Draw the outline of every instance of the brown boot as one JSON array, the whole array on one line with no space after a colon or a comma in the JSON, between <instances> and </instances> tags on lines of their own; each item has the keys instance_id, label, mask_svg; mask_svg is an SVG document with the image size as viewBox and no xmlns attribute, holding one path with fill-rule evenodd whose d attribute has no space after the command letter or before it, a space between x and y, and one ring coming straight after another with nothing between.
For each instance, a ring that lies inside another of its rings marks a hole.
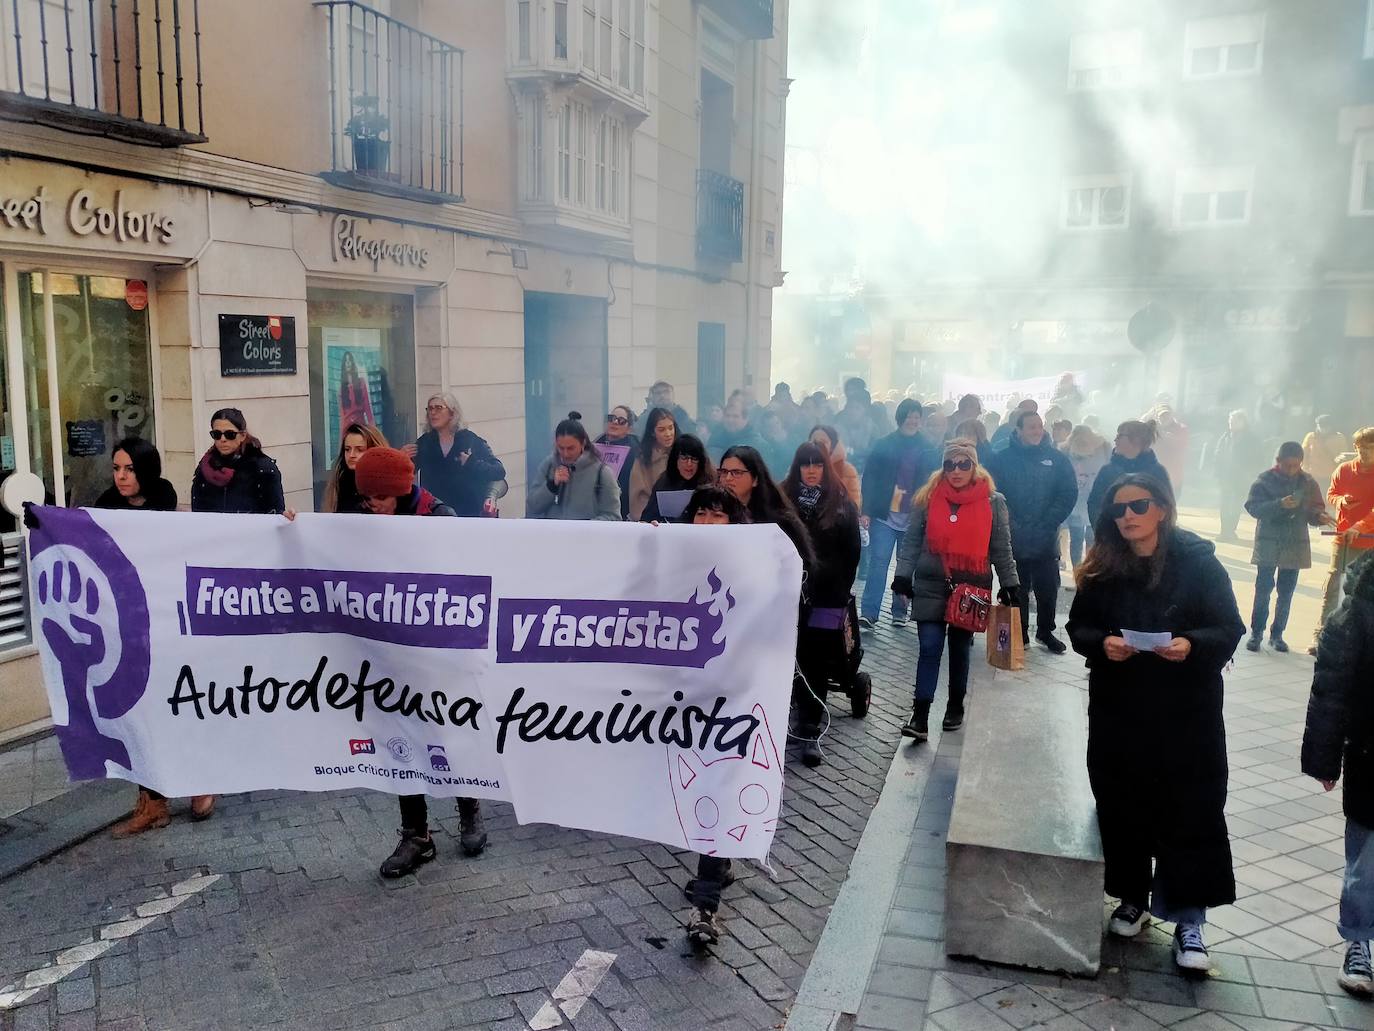
<instances>
[{"instance_id":1,"label":"brown boot","mask_svg":"<svg viewBox=\"0 0 1374 1031\"><path fill-rule=\"evenodd\" d=\"M200 795L192 797L190 812L190 818L194 821L202 821L209 818L213 813L216 799L216 795Z\"/></svg>"},{"instance_id":2,"label":"brown boot","mask_svg":"<svg viewBox=\"0 0 1374 1031\"><path fill-rule=\"evenodd\" d=\"M146 831L166 827L170 820L167 799L153 799L145 789L140 789L135 809L129 818L115 826L111 832L113 837L122 838L142 833Z\"/></svg>"}]
</instances>

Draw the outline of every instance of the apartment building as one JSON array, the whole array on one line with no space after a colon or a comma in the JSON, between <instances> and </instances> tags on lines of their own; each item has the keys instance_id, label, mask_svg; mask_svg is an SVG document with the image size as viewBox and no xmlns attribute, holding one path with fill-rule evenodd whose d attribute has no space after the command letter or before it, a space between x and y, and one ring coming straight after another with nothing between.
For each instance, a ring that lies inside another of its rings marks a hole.
<instances>
[{"instance_id":1,"label":"apartment building","mask_svg":"<svg viewBox=\"0 0 1374 1031\"><path fill-rule=\"evenodd\" d=\"M617 402L639 407L654 380L669 379L688 408L722 400L731 387L767 382L782 210L781 160L786 104L787 0L10 0L0 5L0 472L36 472L56 504L89 505L108 481L112 444L131 432L155 441L184 500L214 409L236 405L282 469L289 504L306 511L317 502L338 447L341 414L361 405L394 443L415 439L427 396L449 390L507 466L510 491L502 514L520 516L527 470L549 452L553 423L575 408L593 425ZM2 515L5 564L0 584L0 735L46 718L24 595L22 537Z\"/></svg>"}]
</instances>

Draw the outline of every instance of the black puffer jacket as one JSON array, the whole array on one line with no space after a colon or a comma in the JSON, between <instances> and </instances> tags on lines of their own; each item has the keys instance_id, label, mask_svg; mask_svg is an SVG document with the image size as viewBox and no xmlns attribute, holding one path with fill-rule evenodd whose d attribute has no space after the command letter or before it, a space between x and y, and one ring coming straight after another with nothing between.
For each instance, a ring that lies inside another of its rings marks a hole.
<instances>
[{"instance_id":1,"label":"black puffer jacket","mask_svg":"<svg viewBox=\"0 0 1374 1031\"><path fill-rule=\"evenodd\" d=\"M1142 474L1151 476L1172 487L1167 471L1157 458L1152 449L1146 449L1133 459L1128 459L1113 451L1108 463L1099 471L1089 494L1087 505L1090 524L1095 526L1106 501L1107 492L1118 479L1129 474Z\"/></svg>"},{"instance_id":2,"label":"black puffer jacket","mask_svg":"<svg viewBox=\"0 0 1374 1031\"><path fill-rule=\"evenodd\" d=\"M1338 611L1326 621L1320 637L1301 753L1302 773L1320 780L1336 780L1344 775L1344 815L1367 827L1374 826L1374 552L1368 552L1349 567L1346 579L1346 599Z\"/></svg>"},{"instance_id":3,"label":"black puffer jacket","mask_svg":"<svg viewBox=\"0 0 1374 1031\"><path fill-rule=\"evenodd\" d=\"M196 512L214 512L252 514L277 514L286 510L280 472L275 461L250 443L236 457L232 464L236 472L225 486L217 486L206 480L199 463L193 477L191 492L191 511Z\"/></svg>"},{"instance_id":4,"label":"black puffer jacket","mask_svg":"<svg viewBox=\"0 0 1374 1031\"><path fill-rule=\"evenodd\" d=\"M113 484L100 496L92 507L105 510L154 511L173 511L177 508L178 499L175 489L165 478L158 478L150 487L143 487L144 505L132 506Z\"/></svg>"},{"instance_id":5,"label":"black puffer jacket","mask_svg":"<svg viewBox=\"0 0 1374 1031\"><path fill-rule=\"evenodd\" d=\"M832 525L821 525L815 509L808 510L799 506L798 510L815 553L815 560L803 592L808 603L814 608L841 608L847 605L855 582L861 551L861 541L858 510L852 503L846 499L842 502L840 512Z\"/></svg>"},{"instance_id":6,"label":"black puffer jacket","mask_svg":"<svg viewBox=\"0 0 1374 1031\"><path fill-rule=\"evenodd\" d=\"M989 468L994 478L997 491L1004 496L1010 516L1012 548L1017 559L1032 559L1055 555L1058 551L1058 530L1073 510L1078 496L1077 476L1069 459L1054 446L1047 432L1037 446L1029 446L1013 434L1009 447L993 457Z\"/></svg>"}]
</instances>

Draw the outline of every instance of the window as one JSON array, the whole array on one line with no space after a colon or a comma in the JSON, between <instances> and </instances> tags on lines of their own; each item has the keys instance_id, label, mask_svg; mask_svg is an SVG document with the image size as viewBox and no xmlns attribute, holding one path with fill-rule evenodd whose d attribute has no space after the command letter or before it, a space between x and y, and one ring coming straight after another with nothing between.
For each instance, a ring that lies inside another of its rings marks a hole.
<instances>
[{"instance_id":1,"label":"window","mask_svg":"<svg viewBox=\"0 0 1374 1031\"><path fill-rule=\"evenodd\" d=\"M619 121L611 121L612 140L611 157L611 184L609 213L623 218L626 213L623 208L621 200L622 196L622 150L628 135L624 127Z\"/></svg>"},{"instance_id":2,"label":"window","mask_svg":"<svg viewBox=\"0 0 1374 1031\"><path fill-rule=\"evenodd\" d=\"M524 195L527 200L542 201L545 197L545 171L543 147L544 133L544 103L538 95L524 97L524 109L521 128L524 135L527 151L524 181Z\"/></svg>"},{"instance_id":3,"label":"window","mask_svg":"<svg viewBox=\"0 0 1374 1031\"><path fill-rule=\"evenodd\" d=\"M1184 78L1198 79L1255 75L1261 70L1266 18L1263 12L1249 14L1195 19L1186 24Z\"/></svg>"},{"instance_id":4,"label":"window","mask_svg":"<svg viewBox=\"0 0 1374 1031\"><path fill-rule=\"evenodd\" d=\"M556 60L568 60L569 0L555 0L554 7L554 56Z\"/></svg>"},{"instance_id":5,"label":"window","mask_svg":"<svg viewBox=\"0 0 1374 1031\"><path fill-rule=\"evenodd\" d=\"M1062 228L1069 230L1108 229L1123 229L1129 226L1130 178L1124 175L1104 175L1070 179L1065 184L1063 201Z\"/></svg>"},{"instance_id":6,"label":"window","mask_svg":"<svg viewBox=\"0 0 1374 1031\"><path fill-rule=\"evenodd\" d=\"M522 140L521 199L527 202L541 202L547 199L543 160L544 118L552 118L557 136L556 191L554 198L557 203L587 212L623 220L628 217L628 191L624 175L629 166L630 133L625 123L611 114L597 115L590 105L570 98L551 116L546 114L543 99L538 96L528 96L524 101Z\"/></svg>"},{"instance_id":7,"label":"window","mask_svg":"<svg viewBox=\"0 0 1374 1031\"><path fill-rule=\"evenodd\" d=\"M634 33L634 92L638 95L643 95L645 88L644 76L645 72L645 44L646 0L633 0L635 26ZM1374 6L1374 0L1370 2Z\"/></svg>"},{"instance_id":8,"label":"window","mask_svg":"<svg viewBox=\"0 0 1374 1031\"><path fill-rule=\"evenodd\" d=\"M600 24L599 55L598 72L603 79L612 79L612 47L614 35L612 12L613 0L599 0L601 20Z\"/></svg>"},{"instance_id":9,"label":"window","mask_svg":"<svg viewBox=\"0 0 1374 1031\"><path fill-rule=\"evenodd\" d=\"M596 0L583 0L582 60L582 66L594 74L597 67L596 42L596 26L597 22L596 5Z\"/></svg>"},{"instance_id":10,"label":"window","mask_svg":"<svg viewBox=\"0 0 1374 1031\"><path fill-rule=\"evenodd\" d=\"M1128 30L1077 33L1070 39L1068 89L1073 90L1090 90L1114 88L1133 85L1139 80L1142 57L1142 34L1137 28Z\"/></svg>"},{"instance_id":11,"label":"window","mask_svg":"<svg viewBox=\"0 0 1374 1031\"><path fill-rule=\"evenodd\" d=\"M559 172L558 199L567 202L571 196L571 147L572 117L571 104L566 104L560 109L558 131L558 161Z\"/></svg>"},{"instance_id":12,"label":"window","mask_svg":"<svg viewBox=\"0 0 1374 1031\"><path fill-rule=\"evenodd\" d=\"M607 151L609 143L609 119L603 116L599 121L596 131L596 207L600 210L607 210Z\"/></svg>"},{"instance_id":13,"label":"window","mask_svg":"<svg viewBox=\"0 0 1374 1031\"><path fill-rule=\"evenodd\" d=\"M1175 228L1204 228L1209 226L1247 223L1250 217L1254 173L1252 168L1239 166L1180 170L1177 174L1175 202Z\"/></svg>"},{"instance_id":14,"label":"window","mask_svg":"<svg viewBox=\"0 0 1374 1031\"><path fill-rule=\"evenodd\" d=\"M518 57L519 62L526 63L530 61L532 48L531 43L532 24L531 19L531 0L518 0L517 7L517 23Z\"/></svg>"},{"instance_id":15,"label":"window","mask_svg":"<svg viewBox=\"0 0 1374 1031\"><path fill-rule=\"evenodd\" d=\"M590 154L590 131L591 113L587 105L574 103L576 123L576 203L580 205L588 205L588 165Z\"/></svg>"},{"instance_id":16,"label":"window","mask_svg":"<svg viewBox=\"0 0 1374 1031\"><path fill-rule=\"evenodd\" d=\"M1374 59L1374 0L1368 0L1365 34L1364 51L1364 57L1367 59Z\"/></svg>"},{"instance_id":17,"label":"window","mask_svg":"<svg viewBox=\"0 0 1374 1031\"><path fill-rule=\"evenodd\" d=\"M1350 214L1354 216L1374 216L1374 128L1361 133L1356 137L1350 203Z\"/></svg>"},{"instance_id":18,"label":"window","mask_svg":"<svg viewBox=\"0 0 1374 1031\"><path fill-rule=\"evenodd\" d=\"M618 84L622 89L631 90L633 73L632 40L633 23L631 9L632 0L620 0L618 29L619 35L619 57Z\"/></svg>"}]
</instances>

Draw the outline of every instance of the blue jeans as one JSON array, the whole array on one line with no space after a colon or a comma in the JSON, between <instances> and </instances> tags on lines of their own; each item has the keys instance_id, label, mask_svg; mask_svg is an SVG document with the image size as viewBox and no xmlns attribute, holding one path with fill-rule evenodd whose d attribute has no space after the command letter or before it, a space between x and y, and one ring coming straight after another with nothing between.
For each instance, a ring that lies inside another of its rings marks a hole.
<instances>
[{"instance_id":1,"label":"blue jeans","mask_svg":"<svg viewBox=\"0 0 1374 1031\"><path fill-rule=\"evenodd\" d=\"M949 702L961 706L967 690L973 633L950 625L941 620L935 621L918 621L919 658L917 666L914 698L917 703L930 702L936 693L940 666L947 635L950 649L949 674Z\"/></svg>"},{"instance_id":2,"label":"blue jeans","mask_svg":"<svg viewBox=\"0 0 1374 1031\"><path fill-rule=\"evenodd\" d=\"M1079 522L1072 514L1065 524L1069 532L1071 567L1076 567L1082 562L1085 546L1090 545L1092 539L1091 528L1085 518Z\"/></svg>"},{"instance_id":3,"label":"blue jeans","mask_svg":"<svg viewBox=\"0 0 1374 1031\"><path fill-rule=\"evenodd\" d=\"M1344 941L1368 941L1374 938L1374 831L1347 818L1345 840L1346 865L1339 909L1338 932Z\"/></svg>"},{"instance_id":4,"label":"blue jeans","mask_svg":"<svg viewBox=\"0 0 1374 1031\"><path fill-rule=\"evenodd\" d=\"M1258 566L1251 621L1251 634L1256 637L1262 636L1268 621L1270 596L1277 581L1277 596L1270 633L1271 638L1281 638L1288 622L1292 599L1299 577L1299 569L1277 569L1273 566Z\"/></svg>"},{"instance_id":5,"label":"blue jeans","mask_svg":"<svg viewBox=\"0 0 1374 1031\"><path fill-rule=\"evenodd\" d=\"M885 522L873 518L870 524L870 546L860 613L862 618L875 622L879 616L883 597L890 583L889 573L894 553L903 535ZM909 600L894 593L892 600L892 613L895 618L905 619L909 611Z\"/></svg>"}]
</instances>

